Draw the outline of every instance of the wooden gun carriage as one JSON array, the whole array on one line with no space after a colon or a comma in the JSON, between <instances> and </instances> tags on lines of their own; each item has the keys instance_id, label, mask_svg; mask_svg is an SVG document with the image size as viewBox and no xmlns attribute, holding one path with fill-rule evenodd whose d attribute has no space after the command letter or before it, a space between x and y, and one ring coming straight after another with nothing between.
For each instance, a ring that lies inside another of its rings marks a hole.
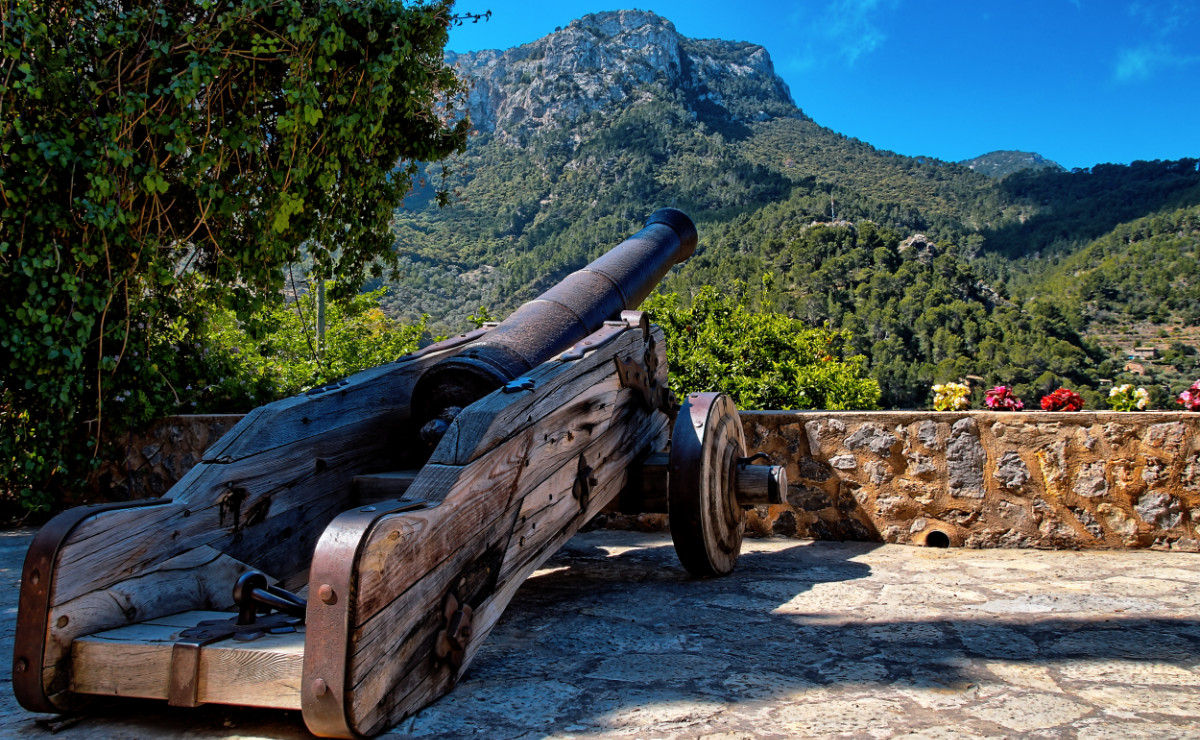
<instances>
[{"instance_id":1,"label":"wooden gun carriage","mask_svg":"<svg viewBox=\"0 0 1200 740\"><path fill-rule=\"evenodd\" d=\"M158 698L178 706L218 703L300 710L309 729L318 736L352 737L376 734L451 690L524 579L633 482L667 488L672 535L684 566L700 577L729 573L740 549L744 520L740 502L779 501L786 487L781 468L749 464L735 407L725 395L692 394L678 407L668 391L663 334L635 309L673 265L691 256L698 236L688 216L667 208L652 215L642 231L514 313L509 319L251 412L161 499L81 507L56 516L35 537L24 566L13 669L13 688L22 706L37 712L73 712L90 696Z\"/></svg>"}]
</instances>

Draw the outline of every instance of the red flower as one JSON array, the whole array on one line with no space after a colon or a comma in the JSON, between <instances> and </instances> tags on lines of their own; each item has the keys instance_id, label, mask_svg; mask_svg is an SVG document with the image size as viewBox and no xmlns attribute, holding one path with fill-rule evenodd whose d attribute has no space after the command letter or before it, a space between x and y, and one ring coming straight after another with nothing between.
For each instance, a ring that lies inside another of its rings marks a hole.
<instances>
[{"instance_id":1,"label":"red flower","mask_svg":"<svg viewBox=\"0 0 1200 740\"><path fill-rule=\"evenodd\" d=\"M1044 411L1080 411L1084 405L1084 399L1078 394L1065 388L1059 388L1059 389L1041 399L1041 406Z\"/></svg>"}]
</instances>

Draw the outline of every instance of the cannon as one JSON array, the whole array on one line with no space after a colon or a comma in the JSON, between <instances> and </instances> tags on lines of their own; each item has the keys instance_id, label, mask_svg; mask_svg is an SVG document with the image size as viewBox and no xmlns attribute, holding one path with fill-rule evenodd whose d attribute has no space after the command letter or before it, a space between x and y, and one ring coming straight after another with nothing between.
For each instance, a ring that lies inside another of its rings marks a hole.
<instances>
[{"instance_id":1,"label":"cannon","mask_svg":"<svg viewBox=\"0 0 1200 740\"><path fill-rule=\"evenodd\" d=\"M24 563L13 664L13 689L22 706L36 712L69 713L96 696L162 699L179 708L214 703L299 710L312 734L331 738L375 735L451 690L524 580L599 511L634 489L663 491L676 547L687 570L702 578L730 573L741 547L745 502L780 501L786 485L781 469L748 458L735 405L723 394L692 394L679 405L669 392L663 334L635 309L673 265L688 258L697 244L696 228L684 213L666 208L651 215L644 229L497 324L445 340L390 363L253 410L161 499L78 507L56 516L36 535Z\"/></svg>"}]
</instances>

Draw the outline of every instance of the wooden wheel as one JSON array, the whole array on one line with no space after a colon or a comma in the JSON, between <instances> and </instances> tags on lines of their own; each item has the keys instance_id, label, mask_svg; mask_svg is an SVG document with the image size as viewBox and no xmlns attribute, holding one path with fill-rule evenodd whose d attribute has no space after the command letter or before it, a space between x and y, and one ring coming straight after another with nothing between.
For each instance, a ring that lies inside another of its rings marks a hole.
<instances>
[{"instance_id":1,"label":"wooden wheel","mask_svg":"<svg viewBox=\"0 0 1200 740\"><path fill-rule=\"evenodd\" d=\"M690 573L701 578L725 575L732 571L740 552L745 522L744 513L735 496L738 459L745 456L745 441L736 406L728 396L718 393L696 393L688 396L679 412L672 434L668 481L669 518L673 542L681 562Z\"/></svg>"}]
</instances>

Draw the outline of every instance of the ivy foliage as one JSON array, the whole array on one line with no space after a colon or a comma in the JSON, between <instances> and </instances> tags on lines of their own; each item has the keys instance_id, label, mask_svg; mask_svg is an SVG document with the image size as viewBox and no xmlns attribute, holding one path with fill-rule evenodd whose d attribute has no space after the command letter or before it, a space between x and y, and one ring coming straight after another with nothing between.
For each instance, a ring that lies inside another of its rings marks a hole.
<instances>
[{"instance_id":1,"label":"ivy foliage","mask_svg":"<svg viewBox=\"0 0 1200 740\"><path fill-rule=\"evenodd\" d=\"M694 392L719 391L730 395L739 407L750 409L877 409L881 393L878 383L866 376L863 356L845 357L842 351L847 339L846 333L812 328L800 321L768 310L754 311L748 305L744 282L732 293L721 293L711 286L702 287L685 308L678 294L661 294L650 297L641 307L649 313L652 322L662 326L666 337L670 389L679 397Z\"/></svg>"},{"instance_id":2,"label":"ivy foliage","mask_svg":"<svg viewBox=\"0 0 1200 740\"><path fill-rule=\"evenodd\" d=\"M20 495L28 508L46 508L52 492L76 486L111 418L115 395L135 388L154 397L169 386L160 364L145 360L172 343L164 328L193 332L187 312L205 300L232 307L244 315L280 294L286 264L302 261L332 279L344 296L395 261L389 224L393 210L412 187L418 161L436 161L464 148L469 124L455 107L464 86L442 60L452 1L332 0L83 0L66 4L16 0L0 7L0 295L0 491Z\"/></svg>"}]
</instances>

